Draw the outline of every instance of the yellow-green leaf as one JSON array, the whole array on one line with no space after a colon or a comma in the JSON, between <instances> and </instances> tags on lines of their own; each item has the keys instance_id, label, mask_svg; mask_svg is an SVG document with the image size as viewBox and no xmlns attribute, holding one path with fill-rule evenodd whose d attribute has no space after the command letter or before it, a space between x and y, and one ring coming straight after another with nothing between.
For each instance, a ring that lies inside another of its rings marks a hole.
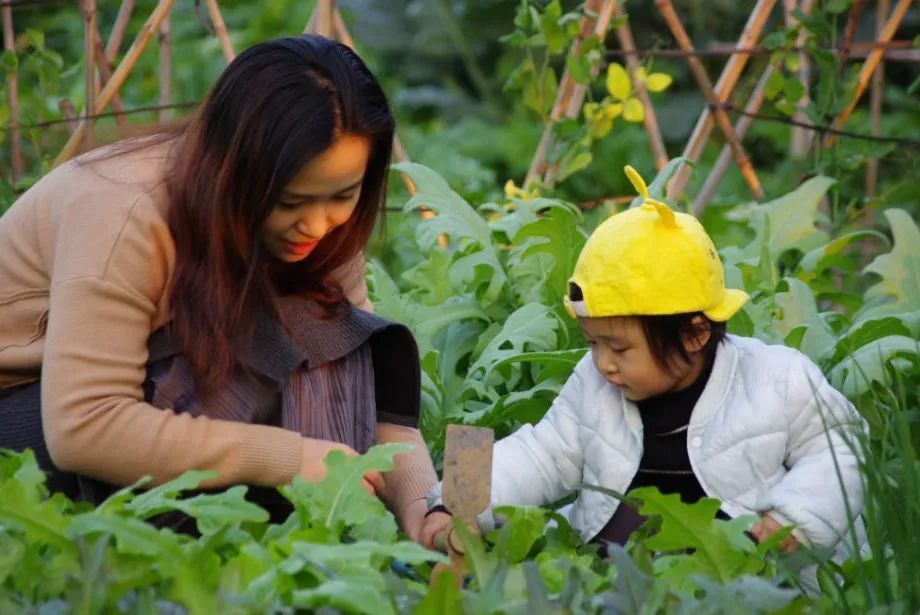
<instances>
[{"instance_id":1,"label":"yellow-green leaf","mask_svg":"<svg viewBox=\"0 0 920 615\"><path fill-rule=\"evenodd\" d=\"M622 103L617 102L615 103L607 103L603 108L604 116L608 119L613 119L617 117L623 112L624 106Z\"/></svg>"},{"instance_id":2,"label":"yellow-green leaf","mask_svg":"<svg viewBox=\"0 0 920 615\"><path fill-rule=\"evenodd\" d=\"M599 104L595 102L590 102L585 104L583 108L583 112L585 119L589 120L593 119L599 108Z\"/></svg>"},{"instance_id":3,"label":"yellow-green leaf","mask_svg":"<svg viewBox=\"0 0 920 615\"><path fill-rule=\"evenodd\" d=\"M646 81L647 89L651 92L656 93L665 90L672 82L672 78L670 75L663 73L653 73L647 77Z\"/></svg>"},{"instance_id":4,"label":"yellow-green leaf","mask_svg":"<svg viewBox=\"0 0 920 615\"><path fill-rule=\"evenodd\" d=\"M643 121L645 113L644 111L644 107L640 101L636 98L629 98L625 103L623 112L623 116L626 121L637 123Z\"/></svg>"},{"instance_id":5,"label":"yellow-green leaf","mask_svg":"<svg viewBox=\"0 0 920 615\"><path fill-rule=\"evenodd\" d=\"M647 70L643 67L639 67L636 71L634 76L637 81L646 81L647 77Z\"/></svg>"},{"instance_id":6,"label":"yellow-green leaf","mask_svg":"<svg viewBox=\"0 0 920 615\"><path fill-rule=\"evenodd\" d=\"M627 73L623 66L617 63L611 63L608 67L606 83L607 89L612 96L620 100L624 100L628 98L631 92L631 84Z\"/></svg>"}]
</instances>

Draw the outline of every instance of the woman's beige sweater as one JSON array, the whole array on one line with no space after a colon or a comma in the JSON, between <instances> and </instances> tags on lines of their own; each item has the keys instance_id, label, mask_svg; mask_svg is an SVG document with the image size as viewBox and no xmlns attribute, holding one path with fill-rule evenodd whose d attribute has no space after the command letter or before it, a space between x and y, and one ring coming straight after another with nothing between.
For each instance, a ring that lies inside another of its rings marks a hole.
<instances>
[{"instance_id":1,"label":"woman's beige sweater","mask_svg":"<svg viewBox=\"0 0 920 615\"><path fill-rule=\"evenodd\" d=\"M190 469L216 470L220 475L207 486L237 484L275 485L290 481L299 472L303 439L299 434L277 427L227 421L163 411L144 402L142 387L147 359L147 338L168 320L167 290L175 263L175 248L166 220L168 205L163 180L168 151L166 144L101 160L67 163L41 179L0 218L0 389L41 379L42 416L48 450L58 468L118 484L129 484L148 473L159 483ZM435 479L425 450L421 469L402 468L396 501L420 498ZM337 271L337 277L353 305L370 310L361 259ZM424 445L415 429L398 437ZM421 449L405 456L420 459Z\"/></svg>"}]
</instances>

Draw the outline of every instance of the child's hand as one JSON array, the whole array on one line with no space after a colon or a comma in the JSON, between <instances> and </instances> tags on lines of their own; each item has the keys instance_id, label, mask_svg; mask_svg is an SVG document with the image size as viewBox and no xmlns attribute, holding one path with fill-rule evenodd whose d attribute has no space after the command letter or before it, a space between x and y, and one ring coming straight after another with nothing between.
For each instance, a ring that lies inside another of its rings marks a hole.
<instances>
[{"instance_id":1,"label":"child's hand","mask_svg":"<svg viewBox=\"0 0 920 615\"><path fill-rule=\"evenodd\" d=\"M784 527L768 514L763 514L761 522L753 525L750 531L759 544L768 539L779 530ZM780 549L788 553L793 553L799 549L799 541L791 534L778 544Z\"/></svg>"},{"instance_id":2,"label":"child's hand","mask_svg":"<svg viewBox=\"0 0 920 615\"><path fill-rule=\"evenodd\" d=\"M425 518L419 533L418 542L423 546L430 549L435 549L434 541L435 537L442 532L448 532L453 526L452 521L452 517L449 513L437 511L430 514Z\"/></svg>"}]
</instances>

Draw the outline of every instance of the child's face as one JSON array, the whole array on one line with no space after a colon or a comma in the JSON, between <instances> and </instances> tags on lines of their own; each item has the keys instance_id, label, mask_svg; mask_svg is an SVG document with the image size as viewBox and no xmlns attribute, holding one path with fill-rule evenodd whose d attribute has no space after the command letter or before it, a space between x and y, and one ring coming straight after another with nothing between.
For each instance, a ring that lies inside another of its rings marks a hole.
<instances>
[{"instance_id":1,"label":"child's face","mask_svg":"<svg viewBox=\"0 0 920 615\"><path fill-rule=\"evenodd\" d=\"M684 388L692 383L700 371L695 364L686 365L680 364L671 371L663 369L654 359L639 320L634 317L579 318L579 325L587 339L595 366L608 382L621 389L627 398L633 401L640 401L654 396Z\"/></svg>"}]
</instances>

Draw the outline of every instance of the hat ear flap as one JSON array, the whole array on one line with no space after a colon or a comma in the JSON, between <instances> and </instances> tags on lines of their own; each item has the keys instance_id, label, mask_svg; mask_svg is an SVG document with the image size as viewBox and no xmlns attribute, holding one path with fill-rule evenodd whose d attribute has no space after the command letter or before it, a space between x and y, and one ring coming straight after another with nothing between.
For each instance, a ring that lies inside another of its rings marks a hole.
<instances>
[{"instance_id":1,"label":"hat ear flap","mask_svg":"<svg viewBox=\"0 0 920 615\"><path fill-rule=\"evenodd\" d=\"M676 228L678 227L674 213L665 203L654 199L646 198L644 203L649 203L655 207L665 226Z\"/></svg>"},{"instance_id":2,"label":"hat ear flap","mask_svg":"<svg viewBox=\"0 0 920 615\"><path fill-rule=\"evenodd\" d=\"M626 165L624 168L625 173L637 192L644 200L648 200L648 190L644 181L637 171L631 165Z\"/></svg>"}]
</instances>

